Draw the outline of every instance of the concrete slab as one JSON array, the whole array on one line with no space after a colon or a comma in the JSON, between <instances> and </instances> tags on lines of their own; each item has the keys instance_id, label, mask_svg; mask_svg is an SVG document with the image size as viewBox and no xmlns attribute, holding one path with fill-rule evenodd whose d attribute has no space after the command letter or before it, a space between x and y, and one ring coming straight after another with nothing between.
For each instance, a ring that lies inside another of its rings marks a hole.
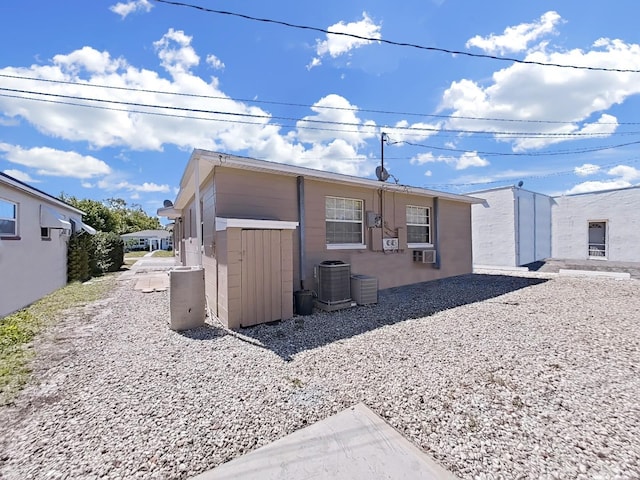
<instances>
[{"instance_id":1,"label":"concrete slab","mask_svg":"<svg viewBox=\"0 0 640 480\"><path fill-rule=\"evenodd\" d=\"M148 293L156 291L166 291L169 287L169 274L166 272L162 273L148 273L142 274L136 279L136 283L133 290L139 290L144 293Z\"/></svg>"},{"instance_id":2,"label":"concrete slab","mask_svg":"<svg viewBox=\"0 0 640 480\"><path fill-rule=\"evenodd\" d=\"M381 418L363 404L358 404L337 414L211 470L195 477L193 480L220 480L224 479L245 480L253 479L268 480L326 479L341 478L355 480L386 479L391 480L456 480L455 476L440 466L424 452L411 443Z\"/></svg>"},{"instance_id":3,"label":"concrete slab","mask_svg":"<svg viewBox=\"0 0 640 480\"><path fill-rule=\"evenodd\" d=\"M631 278L631 274L627 272L600 271L592 270L585 270L563 269L559 269L559 276L578 276L582 277L586 276L591 277L607 277L622 280L627 280Z\"/></svg>"}]
</instances>

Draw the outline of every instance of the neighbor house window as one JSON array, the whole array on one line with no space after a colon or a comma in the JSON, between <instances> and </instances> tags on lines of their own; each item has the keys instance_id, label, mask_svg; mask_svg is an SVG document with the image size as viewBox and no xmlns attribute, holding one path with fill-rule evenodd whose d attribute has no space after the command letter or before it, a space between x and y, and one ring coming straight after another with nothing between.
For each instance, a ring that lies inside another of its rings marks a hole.
<instances>
[{"instance_id":1,"label":"neighbor house window","mask_svg":"<svg viewBox=\"0 0 640 480\"><path fill-rule=\"evenodd\" d=\"M364 246L363 237L363 200L333 197L326 197L326 242L329 248L355 248Z\"/></svg>"},{"instance_id":2,"label":"neighbor house window","mask_svg":"<svg viewBox=\"0 0 640 480\"><path fill-rule=\"evenodd\" d=\"M46 227L41 227L41 239L45 240L49 240L51 238L50 233L50 228Z\"/></svg>"},{"instance_id":3,"label":"neighbor house window","mask_svg":"<svg viewBox=\"0 0 640 480\"><path fill-rule=\"evenodd\" d=\"M17 212L18 208L16 204L0 198L0 237L4 236L7 237L14 237L18 235L17 220Z\"/></svg>"},{"instance_id":4,"label":"neighbor house window","mask_svg":"<svg viewBox=\"0 0 640 480\"><path fill-rule=\"evenodd\" d=\"M430 246L431 242L430 215L430 209L427 207L413 206L407 205L406 210L407 236L407 241L409 248L413 247Z\"/></svg>"}]
</instances>

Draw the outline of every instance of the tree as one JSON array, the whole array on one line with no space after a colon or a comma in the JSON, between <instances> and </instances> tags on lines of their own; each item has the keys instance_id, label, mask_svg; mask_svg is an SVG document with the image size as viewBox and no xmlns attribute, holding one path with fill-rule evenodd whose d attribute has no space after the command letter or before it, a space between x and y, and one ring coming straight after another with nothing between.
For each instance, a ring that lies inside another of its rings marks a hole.
<instances>
[{"instance_id":1,"label":"tree","mask_svg":"<svg viewBox=\"0 0 640 480\"><path fill-rule=\"evenodd\" d=\"M61 193L60 199L84 212L83 221L97 230L104 232L112 232L120 235L125 233L129 233L141 230L156 229L161 229L162 227L158 219L150 216L144 211L140 205L136 204L129 206L125 200L120 198L110 198L104 201L99 201L87 199L81 199Z\"/></svg>"}]
</instances>

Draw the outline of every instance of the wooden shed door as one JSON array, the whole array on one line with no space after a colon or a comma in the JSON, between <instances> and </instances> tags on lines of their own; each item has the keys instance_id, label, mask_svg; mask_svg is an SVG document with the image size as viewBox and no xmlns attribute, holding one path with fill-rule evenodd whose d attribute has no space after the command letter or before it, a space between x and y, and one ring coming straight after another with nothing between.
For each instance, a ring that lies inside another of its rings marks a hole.
<instances>
[{"instance_id":1,"label":"wooden shed door","mask_svg":"<svg viewBox=\"0 0 640 480\"><path fill-rule=\"evenodd\" d=\"M283 318L283 284L282 280L283 260L283 253L280 230L242 230L241 235L242 248L241 259L242 268L241 279L241 288L242 310L241 325L245 327L281 319Z\"/></svg>"}]
</instances>

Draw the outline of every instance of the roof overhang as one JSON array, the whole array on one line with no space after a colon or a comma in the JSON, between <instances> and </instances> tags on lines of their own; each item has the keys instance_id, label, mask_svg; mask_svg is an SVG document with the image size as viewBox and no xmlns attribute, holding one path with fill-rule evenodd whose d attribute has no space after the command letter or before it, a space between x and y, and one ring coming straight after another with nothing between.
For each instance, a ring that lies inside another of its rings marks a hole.
<instances>
[{"instance_id":1,"label":"roof overhang","mask_svg":"<svg viewBox=\"0 0 640 480\"><path fill-rule=\"evenodd\" d=\"M171 219L175 219L180 217L182 215L182 211L173 207L168 207L163 208L158 208L157 211L157 215L161 217L166 217Z\"/></svg>"},{"instance_id":2,"label":"roof overhang","mask_svg":"<svg viewBox=\"0 0 640 480\"><path fill-rule=\"evenodd\" d=\"M483 203L484 199L463 195L397 184L382 182L376 180L323 171L287 164L236 156L217 152L197 149L193 151L180 182L180 190L174 203L174 209L181 211L195 194L195 177L199 177L201 186L217 166L248 170L296 177L300 176L314 180L356 186L360 186L394 192L423 196L472 204ZM196 176L196 167L198 171Z\"/></svg>"}]
</instances>

